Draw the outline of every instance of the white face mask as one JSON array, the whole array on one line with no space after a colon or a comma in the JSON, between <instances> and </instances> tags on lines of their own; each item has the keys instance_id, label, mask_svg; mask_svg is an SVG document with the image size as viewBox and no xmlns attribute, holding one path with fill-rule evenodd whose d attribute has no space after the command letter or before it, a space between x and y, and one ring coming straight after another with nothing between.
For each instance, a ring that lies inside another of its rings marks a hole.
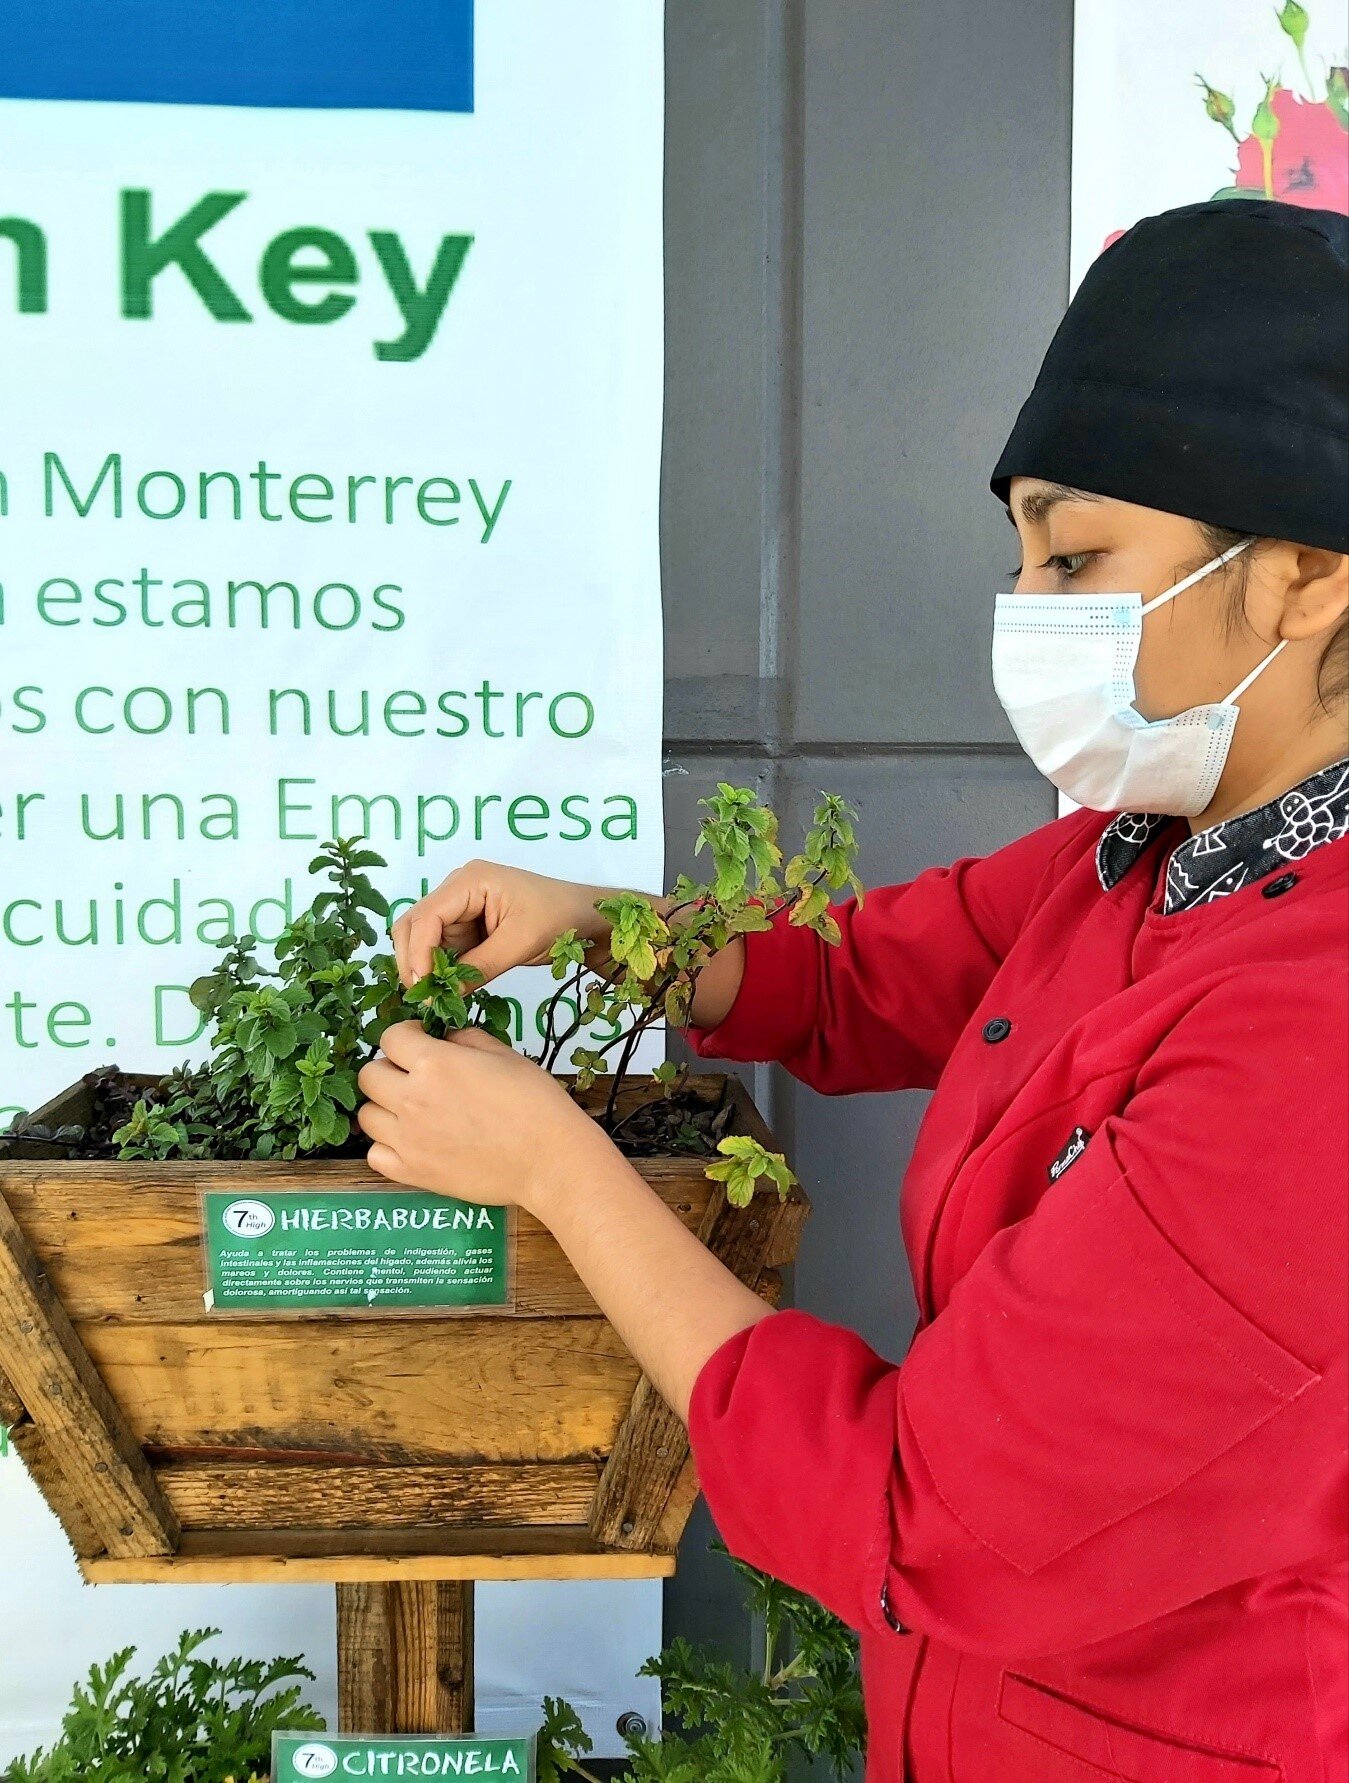
<instances>
[{"instance_id":1,"label":"white face mask","mask_svg":"<svg viewBox=\"0 0 1349 1783\"><path fill-rule=\"evenodd\" d=\"M1283 639L1221 703L1193 707L1169 719L1148 722L1135 708L1135 671L1141 643L1143 617L1229 561L1254 541L1246 539L1145 604L1140 593L1043 595L999 593L994 607L993 678L997 694L1024 749L1042 773L1077 804L1099 810L1194 815L1208 807L1221 777L1239 715L1235 702L1288 642Z\"/></svg>"}]
</instances>

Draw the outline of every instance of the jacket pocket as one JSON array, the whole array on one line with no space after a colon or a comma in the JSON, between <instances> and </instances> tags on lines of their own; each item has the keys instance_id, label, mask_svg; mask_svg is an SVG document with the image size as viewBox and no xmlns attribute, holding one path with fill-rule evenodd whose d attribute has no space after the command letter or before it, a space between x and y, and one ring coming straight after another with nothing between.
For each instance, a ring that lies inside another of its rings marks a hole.
<instances>
[{"instance_id":1,"label":"jacket pocket","mask_svg":"<svg viewBox=\"0 0 1349 1783\"><path fill-rule=\"evenodd\" d=\"M1321 1377L1212 1286L1154 1222L1113 1155L1107 1121L1077 1164L1048 1191L1033 1214L994 1236L934 1322L918 1334L900 1375L904 1407L923 1458L946 1505L975 1537L1025 1575L1033 1575L1085 1541L1148 1508L1181 1524L1202 1514L1181 1495L1185 1484L1285 1408ZM1156 1549L1156 1528L1134 1539ZM1123 1556L1131 1567L1139 1557L1136 1546Z\"/></svg>"},{"instance_id":2,"label":"jacket pocket","mask_svg":"<svg viewBox=\"0 0 1349 1783\"><path fill-rule=\"evenodd\" d=\"M1131 1783L1277 1783L1283 1776L1283 1768L1272 1760L1230 1753L1183 1741L1120 1721L1024 1677L1005 1671L1001 1680L997 1710L1000 1719L1104 1775ZM1065 1769L1062 1776L1086 1774ZM1058 1770L1046 1774L1058 1778Z\"/></svg>"}]
</instances>

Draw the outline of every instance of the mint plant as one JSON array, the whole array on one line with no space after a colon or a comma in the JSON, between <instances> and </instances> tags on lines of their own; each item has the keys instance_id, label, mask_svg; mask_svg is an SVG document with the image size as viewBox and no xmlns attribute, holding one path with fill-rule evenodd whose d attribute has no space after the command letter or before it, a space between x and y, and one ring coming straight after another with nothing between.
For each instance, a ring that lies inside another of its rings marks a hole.
<instances>
[{"instance_id":1,"label":"mint plant","mask_svg":"<svg viewBox=\"0 0 1349 1783\"><path fill-rule=\"evenodd\" d=\"M200 1066L183 1065L127 1108L126 1086L114 1071L90 1074L97 1128L50 1131L22 1121L0 1140L0 1153L29 1144L66 1149L71 1155L106 1155L105 1130L123 1160L291 1159L316 1154L359 1156L365 1146L355 1127L359 1075L391 1023L416 1019L437 1039L473 1026L511 1044L513 1005L485 987L480 973L445 949L436 949L429 974L405 991L392 952L382 951L390 908L368 874L387 863L360 839L327 843L309 866L325 883L307 910L287 925L265 966L253 935L226 937L218 964L191 987L192 1002L210 1022L210 1057ZM746 1206L762 1181L788 1196L796 1180L783 1157L748 1136L723 1134L730 1109L712 1110L689 1090L685 1069L665 1062L653 1071L650 1093L624 1106L624 1092L641 1039L660 1022L687 1023L701 971L735 936L762 932L780 917L835 944L840 937L830 895L850 888L860 903L865 893L855 871L854 811L838 796L823 795L798 853L784 858L777 817L751 790L721 783L708 799L695 851L708 857L706 881L680 876L668 900L622 891L597 903L612 932L603 972L592 971L593 945L574 929L559 938L549 953L555 991L539 1017L542 1043L536 1059L548 1071L569 1063L575 1096L603 1093L597 1117L616 1141L635 1154L682 1152L712 1158L708 1171L734 1205Z\"/></svg>"},{"instance_id":2,"label":"mint plant","mask_svg":"<svg viewBox=\"0 0 1349 1783\"><path fill-rule=\"evenodd\" d=\"M737 1560L731 1561L746 1584L749 1608L760 1619L764 1637L764 1663L752 1671L680 1639L642 1667L639 1675L660 1678L665 1710L672 1723L660 1737L628 1735L628 1775L633 1783L783 1783L793 1759L824 1760L836 1778L846 1777L863 1754L866 1734L855 1635L819 1604ZM599 1783L585 1762L593 1746L572 1706L548 1697L539 1742L537 1783Z\"/></svg>"},{"instance_id":3,"label":"mint plant","mask_svg":"<svg viewBox=\"0 0 1349 1783\"><path fill-rule=\"evenodd\" d=\"M830 909L831 893L848 888L861 904L865 892L853 868L857 849L853 809L835 795L823 795L799 853L784 861L777 817L749 790L720 782L715 796L699 801L706 812L694 852L710 856L710 876L703 884L681 874L664 911L642 894L627 891L600 901L596 908L611 926L609 968L602 983L589 978L586 941L573 930L558 939L549 958L559 987L547 1015L542 1063L551 1070L582 1028L608 1025L612 1039L578 1046L570 1055L579 1092L608 1076L609 1084L602 1120L614 1138L643 1110L619 1118L619 1098L641 1036L658 1022L687 1023L701 971L734 936L766 931L784 911L789 924L809 928L833 945L841 939L838 924ZM760 1177L769 1179L785 1198L796 1181L783 1156L744 1136L727 1136L716 1142L722 1157L707 1173L724 1184L733 1205L748 1205ZM674 1149L705 1149L705 1135L695 1122L665 1128ZM683 1071L667 1063L654 1073L664 1099L674 1100L683 1084Z\"/></svg>"},{"instance_id":4,"label":"mint plant","mask_svg":"<svg viewBox=\"0 0 1349 1783\"><path fill-rule=\"evenodd\" d=\"M202 1649L220 1631L205 1629L183 1634L177 1646L141 1680L129 1673L136 1649L126 1648L91 1670L85 1683L77 1685L56 1746L14 1761L5 1772L5 1783L265 1783L270 1776L272 1732L323 1732L326 1722L304 1701L303 1686L315 1676L294 1657L267 1662L202 1656Z\"/></svg>"},{"instance_id":5,"label":"mint plant","mask_svg":"<svg viewBox=\"0 0 1349 1783\"><path fill-rule=\"evenodd\" d=\"M389 1023L415 1013L404 1001L393 955L358 956L381 939L371 917L387 921L390 905L369 879L367 869L385 866L384 858L356 841L334 840L310 863L310 870L330 881L305 912L286 927L275 946L275 968L261 966L254 936L228 937L220 966L191 986L191 1001L214 1022L209 1063L197 1068L183 1067L140 1103L113 1138L123 1159L210 1158L290 1159L318 1151L339 1152L352 1141L359 1075Z\"/></svg>"}]
</instances>

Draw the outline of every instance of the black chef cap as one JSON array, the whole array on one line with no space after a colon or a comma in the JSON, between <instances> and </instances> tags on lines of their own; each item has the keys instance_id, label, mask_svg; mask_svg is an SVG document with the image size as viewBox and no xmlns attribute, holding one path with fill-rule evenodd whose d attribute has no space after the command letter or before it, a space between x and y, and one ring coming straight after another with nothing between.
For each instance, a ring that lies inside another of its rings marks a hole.
<instances>
[{"instance_id":1,"label":"black chef cap","mask_svg":"<svg viewBox=\"0 0 1349 1783\"><path fill-rule=\"evenodd\" d=\"M991 478L991 488L1005 503L1014 474L1045 479L1247 533L1349 552L1349 219L1337 213L1258 199L1230 199L1187 205L1142 220L1096 258L1063 318Z\"/></svg>"}]
</instances>

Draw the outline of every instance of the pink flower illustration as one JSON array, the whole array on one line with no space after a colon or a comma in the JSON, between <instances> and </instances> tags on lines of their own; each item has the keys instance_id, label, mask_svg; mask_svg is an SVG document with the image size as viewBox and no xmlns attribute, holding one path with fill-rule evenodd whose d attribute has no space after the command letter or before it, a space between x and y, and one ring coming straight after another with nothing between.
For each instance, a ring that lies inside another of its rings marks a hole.
<instances>
[{"instance_id":1,"label":"pink flower illustration","mask_svg":"<svg viewBox=\"0 0 1349 1783\"><path fill-rule=\"evenodd\" d=\"M1266 101L1276 129L1267 137L1254 131L1239 142L1235 187L1239 191L1262 193L1292 204L1349 212L1349 134L1328 101L1309 101L1285 87L1274 87Z\"/></svg>"},{"instance_id":2,"label":"pink flower illustration","mask_svg":"<svg viewBox=\"0 0 1349 1783\"><path fill-rule=\"evenodd\" d=\"M1349 213L1349 69L1337 62L1320 82L1314 79L1305 52L1311 16L1299 0L1285 0L1275 15L1279 27L1294 49L1306 92L1312 96L1322 87L1322 96L1305 97L1274 77L1263 76L1265 90L1245 134L1236 126L1237 104L1231 95L1214 86L1201 74L1197 75L1207 116L1231 136L1238 152L1232 184L1211 195L1216 198L1239 200L1259 195L1295 205ZM1102 252L1125 232L1118 229L1105 238Z\"/></svg>"}]
</instances>

